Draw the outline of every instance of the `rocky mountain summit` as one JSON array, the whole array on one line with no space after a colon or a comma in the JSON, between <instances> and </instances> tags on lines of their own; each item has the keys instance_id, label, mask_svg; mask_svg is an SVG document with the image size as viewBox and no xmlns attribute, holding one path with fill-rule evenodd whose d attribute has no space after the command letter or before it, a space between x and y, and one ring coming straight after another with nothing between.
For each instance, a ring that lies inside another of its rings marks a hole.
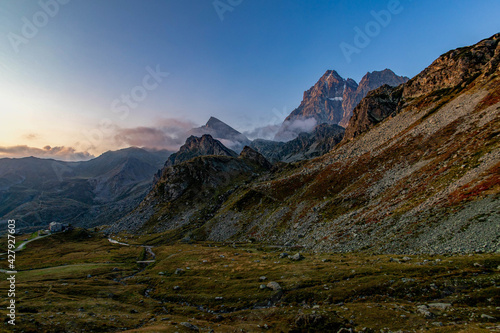
<instances>
[{"instance_id":1,"label":"rocky mountain summit","mask_svg":"<svg viewBox=\"0 0 500 333\"><path fill-rule=\"evenodd\" d=\"M298 126L298 123L305 120L314 120L310 130L315 126L323 123L332 124L338 124L344 127L348 124L354 108L366 95L370 91L386 84L393 86L397 86L407 81L407 77L398 76L389 69L368 73L363 77L359 85L352 79L343 79L335 70L328 70L319 80L315 85L305 92L301 103L285 120L275 137L275 141L288 141L294 138L303 131L309 132L302 126Z\"/></svg>"},{"instance_id":2,"label":"rocky mountain summit","mask_svg":"<svg viewBox=\"0 0 500 333\"><path fill-rule=\"evenodd\" d=\"M191 129L189 132L190 136L201 137L206 134L207 134L218 140L223 143L223 145L239 153L243 148L245 146L250 144L250 140L244 135L225 123L218 119L214 117L210 117L207 123L203 126L196 128Z\"/></svg>"},{"instance_id":3,"label":"rocky mountain summit","mask_svg":"<svg viewBox=\"0 0 500 333\"><path fill-rule=\"evenodd\" d=\"M184 145L180 147L179 151L171 155L168 159L165 164L166 167L181 163L189 160L195 157L200 156L214 155L225 156L237 157L238 155L233 151L224 146L220 141L214 139L211 135L205 134L200 137L190 136L186 141Z\"/></svg>"},{"instance_id":4,"label":"rocky mountain summit","mask_svg":"<svg viewBox=\"0 0 500 333\"><path fill-rule=\"evenodd\" d=\"M220 241L243 241L254 240L321 251L359 251L401 253L462 253L500 251L500 195L500 68L500 33L475 45L450 51L440 57L414 78L398 87L382 86L368 94L354 110L343 140L324 156L298 163L280 164L269 170L257 167L241 158L222 156L199 157L167 168L162 179L137 209L114 226L114 231L127 230L135 232L164 232L162 237L177 239L188 236L194 239ZM339 98L341 81L335 73L327 72L318 86L307 93L305 97L319 96L321 91L328 92L327 98Z\"/></svg>"},{"instance_id":5,"label":"rocky mountain summit","mask_svg":"<svg viewBox=\"0 0 500 333\"><path fill-rule=\"evenodd\" d=\"M343 104L343 108L344 112L339 125L346 128L352 116L352 113L354 109L369 92L382 86L385 85L396 87L408 81L410 78L403 76L399 76L389 69L384 69L386 70L369 72L362 78L355 92L347 94L345 102Z\"/></svg>"}]
</instances>

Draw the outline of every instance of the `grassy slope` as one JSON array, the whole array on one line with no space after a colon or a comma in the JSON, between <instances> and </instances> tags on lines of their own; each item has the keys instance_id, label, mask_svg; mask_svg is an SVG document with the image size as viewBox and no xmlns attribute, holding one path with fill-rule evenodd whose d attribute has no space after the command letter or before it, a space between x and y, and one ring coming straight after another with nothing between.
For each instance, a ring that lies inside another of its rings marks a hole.
<instances>
[{"instance_id":1,"label":"grassy slope","mask_svg":"<svg viewBox=\"0 0 500 333\"><path fill-rule=\"evenodd\" d=\"M100 235L77 230L69 234L60 234L33 242L17 256L17 291L18 321L16 329L37 332L62 330L108 332L123 330L147 332L187 331L179 323L189 321L203 329L213 328L217 332L231 332L237 329L258 333L265 324L273 331L305 331L306 326L313 331L335 330L343 324L359 330L366 326L378 332L382 328L407 331L426 328L433 332L485 332L496 325L491 319L481 318L483 313L500 319L500 276L499 271L500 255L486 254L469 256L439 257L414 256L407 262L392 261L387 255L373 256L362 254L305 254L306 260L297 262L279 258L280 249L264 248L250 244L220 245L200 244L164 245L153 248L157 261L145 267L134 262L144 258L144 248L113 245ZM417 306L435 302L451 303L452 307L443 311L431 308L434 318L426 318L417 312ZM284 291L260 290L259 276L267 276L267 281L278 281ZM0 288L6 290L5 276L1 273ZM183 274L174 274L177 268L185 269ZM5 297L0 306L6 306ZM439 321L445 326L436 326Z\"/></svg>"}]
</instances>

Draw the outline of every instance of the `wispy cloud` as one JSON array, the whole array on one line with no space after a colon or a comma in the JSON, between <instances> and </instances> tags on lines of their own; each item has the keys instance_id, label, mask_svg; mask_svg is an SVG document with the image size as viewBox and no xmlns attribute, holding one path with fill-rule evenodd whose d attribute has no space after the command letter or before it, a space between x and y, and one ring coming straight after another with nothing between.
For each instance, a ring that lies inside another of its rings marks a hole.
<instances>
[{"instance_id":1,"label":"wispy cloud","mask_svg":"<svg viewBox=\"0 0 500 333\"><path fill-rule=\"evenodd\" d=\"M76 151L73 147L59 146L56 147L46 146L42 148L30 147L26 145L20 145L16 146L10 146L8 147L0 146L0 158L8 157L13 158L29 157L30 156L42 158L49 158L66 161L73 161L88 160L95 157L93 155L87 152L80 152Z\"/></svg>"},{"instance_id":2,"label":"wispy cloud","mask_svg":"<svg viewBox=\"0 0 500 333\"><path fill-rule=\"evenodd\" d=\"M154 126L149 127L143 126L132 128L121 128L117 129L114 138L118 145L124 145L160 149L177 150L185 141L188 136L188 131L197 125L189 121L185 121L176 119L159 119Z\"/></svg>"},{"instance_id":3,"label":"wispy cloud","mask_svg":"<svg viewBox=\"0 0 500 333\"><path fill-rule=\"evenodd\" d=\"M255 128L254 129L243 132L243 134L247 136L249 139L253 140L259 138L261 139L272 140L276 134L279 130L281 125L279 124L273 124L269 125Z\"/></svg>"},{"instance_id":4,"label":"wispy cloud","mask_svg":"<svg viewBox=\"0 0 500 333\"><path fill-rule=\"evenodd\" d=\"M291 121L287 120L282 124L280 130L275 136L275 140L282 141L289 141L297 137L300 133L305 132L310 132L314 129L317 124L316 119L312 118L305 119L296 119Z\"/></svg>"},{"instance_id":5,"label":"wispy cloud","mask_svg":"<svg viewBox=\"0 0 500 333\"><path fill-rule=\"evenodd\" d=\"M25 133L27 134L23 135L23 138L27 140L35 140L39 138L39 135L35 133Z\"/></svg>"}]
</instances>

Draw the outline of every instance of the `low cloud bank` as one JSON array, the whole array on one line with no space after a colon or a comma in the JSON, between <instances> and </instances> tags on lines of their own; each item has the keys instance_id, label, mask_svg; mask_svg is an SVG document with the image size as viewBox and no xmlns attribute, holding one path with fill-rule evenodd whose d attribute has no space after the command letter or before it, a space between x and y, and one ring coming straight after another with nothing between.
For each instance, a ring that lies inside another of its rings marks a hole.
<instances>
[{"instance_id":1,"label":"low cloud bank","mask_svg":"<svg viewBox=\"0 0 500 333\"><path fill-rule=\"evenodd\" d=\"M86 151L82 152L78 152L75 148L71 147L61 146L54 147L46 146L42 148L30 147L26 145L18 145L16 146L0 146L0 158L6 157L13 158L31 157L30 156L41 158L52 159L67 161L77 161L88 160L93 158L95 156Z\"/></svg>"},{"instance_id":2,"label":"low cloud bank","mask_svg":"<svg viewBox=\"0 0 500 333\"><path fill-rule=\"evenodd\" d=\"M145 147L143 148L164 149L174 151L178 149L185 141L188 136L188 131L196 125L189 121L184 121L176 119L160 119L155 126L147 127L143 126L132 128L117 128L114 137L115 142L119 145Z\"/></svg>"}]
</instances>

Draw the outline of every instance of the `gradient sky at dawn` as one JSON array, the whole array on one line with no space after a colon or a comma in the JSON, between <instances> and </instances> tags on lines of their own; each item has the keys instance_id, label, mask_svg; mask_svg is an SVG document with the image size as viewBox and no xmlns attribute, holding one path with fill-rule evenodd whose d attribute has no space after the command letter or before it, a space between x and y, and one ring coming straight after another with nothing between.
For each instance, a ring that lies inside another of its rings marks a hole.
<instances>
[{"instance_id":1,"label":"gradient sky at dawn","mask_svg":"<svg viewBox=\"0 0 500 333\"><path fill-rule=\"evenodd\" d=\"M358 82L367 71L389 68L399 75L415 76L441 54L453 48L473 44L500 31L500 4L499 0L469 1L419 1L401 0L396 14L348 61L340 49L341 42L354 45L355 28L365 29L366 24L375 20L372 13L387 9L392 1L219 0L219 13L211 0L154 1L124 0L44 0L38 1L0 0L0 157L32 155L65 159L78 159L132 145L175 149L183 131L206 122L210 116L215 116L241 131L250 131L256 127L279 123L301 102L303 91L314 84L327 69L336 69L343 78L351 77ZM141 98L124 103L123 96L132 93Z\"/></svg>"}]
</instances>

